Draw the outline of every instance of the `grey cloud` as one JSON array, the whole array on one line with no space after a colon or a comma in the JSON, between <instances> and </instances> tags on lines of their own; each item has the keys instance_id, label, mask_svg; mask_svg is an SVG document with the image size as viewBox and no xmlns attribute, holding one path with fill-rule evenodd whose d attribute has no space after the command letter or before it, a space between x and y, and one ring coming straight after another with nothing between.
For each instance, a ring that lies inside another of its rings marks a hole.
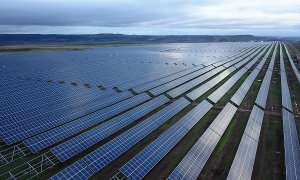
<instances>
[{"instance_id":1,"label":"grey cloud","mask_svg":"<svg viewBox=\"0 0 300 180\"><path fill-rule=\"evenodd\" d=\"M0 13L0 33L31 33L35 32L46 33L84 33L115 32L137 34L163 34L168 33L181 34L195 34L224 33L229 34L239 32L252 33L250 34L272 32L274 28L279 29L285 29L289 32L299 32L299 25L281 26L280 22L277 23L265 21L261 21L265 18L258 19L253 21L246 21L242 19L229 18L225 19L220 18L199 16L192 14L197 12L190 11L187 7L200 6L213 6L225 2L221 0L150 0L55 0L1 0ZM297 12L294 10L300 7L294 7L291 9L281 10L281 12ZM277 13L272 7L267 7L269 13Z\"/></svg>"}]
</instances>

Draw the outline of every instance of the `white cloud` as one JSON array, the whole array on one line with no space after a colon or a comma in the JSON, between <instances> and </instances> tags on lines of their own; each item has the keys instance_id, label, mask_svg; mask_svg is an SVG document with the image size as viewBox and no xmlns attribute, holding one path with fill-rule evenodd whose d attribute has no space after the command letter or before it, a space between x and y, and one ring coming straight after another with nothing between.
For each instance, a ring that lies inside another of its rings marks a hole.
<instances>
[{"instance_id":1,"label":"white cloud","mask_svg":"<svg viewBox=\"0 0 300 180\"><path fill-rule=\"evenodd\" d=\"M146 0L71 0L2 0L0 8L0 23L1 27L0 32L29 32L78 33L85 33L115 32L135 34L164 34L167 32L174 34L209 34L213 33L224 34L231 34L235 33L244 34L267 35L282 35L282 33L291 36L296 35L300 28L300 0L203 0L154 0L150 1ZM20 27L15 29L11 27Z\"/></svg>"}]
</instances>

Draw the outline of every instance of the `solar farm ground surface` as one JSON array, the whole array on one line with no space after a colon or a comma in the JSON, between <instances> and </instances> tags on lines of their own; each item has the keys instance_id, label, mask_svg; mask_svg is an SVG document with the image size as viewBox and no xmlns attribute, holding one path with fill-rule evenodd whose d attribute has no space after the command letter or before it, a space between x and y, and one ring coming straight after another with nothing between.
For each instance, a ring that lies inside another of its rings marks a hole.
<instances>
[{"instance_id":1,"label":"solar farm ground surface","mask_svg":"<svg viewBox=\"0 0 300 180\"><path fill-rule=\"evenodd\" d=\"M0 136L0 179L161 179L300 179L300 149L299 145L300 125L300 82L299 75L300 63L294 59L300 50L299 44L286 42L263 42L229 43L183 43L96 48L77 51L34 52L11 54L0 54L0 81L1 85Z\"/></svg>"}]
</instances>

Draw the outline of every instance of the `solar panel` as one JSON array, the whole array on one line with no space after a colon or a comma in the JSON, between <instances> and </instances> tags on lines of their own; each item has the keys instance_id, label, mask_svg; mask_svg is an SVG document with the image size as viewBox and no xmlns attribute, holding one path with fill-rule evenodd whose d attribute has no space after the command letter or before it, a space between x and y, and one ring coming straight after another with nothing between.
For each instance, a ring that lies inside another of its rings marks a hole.
<instances>
[{"instance_id":1,"label":"solar panel","mask_svg":"<svg viewBox=\"0 0 300 180\"><path fill-rule=\"evenodd\" d=\"M288 85L287 76L286 77L284 62L282 52L282 47L280 43L280 64L281 72L280 70L281 78L281 88L282 102L282 106L283 106L291 111L293 111L292 105L290 97L291 97L290 94Z\"/></svg>"},{"instance_id":2,"label":"solar panel","mask_svg":"<svg viewBox=\"0 0 300 180\"><path fill-rule=\"evenodd\" d=\"M123 166L120 170L127 178L132 179L140 179L144 177L166 154L186 135L189 131L213 106L207 101L203 101L193 109L176 123L165 132L138 154Z\"/></svg>"},{"instance_id":3,"label":"solar panel","mask_svg":"<svg viewBox=\"0 0 300 180\"><path fill-rule=\"evenodd\" d=\"M294 72L296 76L296 79L297 77L299 84L300 82L300 74L298 69L293 61L287 48L285 44L283 42L284 47L288 57L289 61Z\"/></svg>"},{"instance_id":4,"label":"solar panel","mask_svg":"<svg viewBox=\"0 0 300 180\"><path fill-rule=\"evenodd\" d=\"M266 73L262 83L259 91L255 102L260 106L264 108L266 107L266 105L268 94L269 88L271 81L272 75L272 71L268 69Z\"/></svg>"},{"instance_id":5,"label":"solar panel","mask_svg":"<svg viewBox=\"0 0 300 180\"><path fill-rule=\"evenodd\" d=\"M248 135L251 138L255 141L258 142L259 140L260 130L261 128L264 115L264 111L260 109L256 106L254 106L252 110L245 129L244 134Z\"/></svg>"},{"instance_id":6,"label":"solar panel","mask_svg":"<svg viewBox=\"0 0 300 180\"><path fill-rule=\"evenodd\" d=\"M229 99L237 105L239 105L243 102L242 101L246 95L255 79L259 73L259 70L257 69L255 69L247 78L236 92L232 97L233 98Z\"/></svg>"},{"instance_id":7,"label":"solar panel","mask_svg":"<svg viewBox=\"0 0 300 180\"><path fill-rule=\"evenodd\" d=\"M11 126L1 126L1 129L0 136L6 143L11 144L30 137L50 129L68 122L85 115L96 111L110 105L118 102L125 99L134 96L130 93L125 93L127 94L122 94L122 95L115 98L111 98L104 102L100 103L94 103L87 107L82 107L79 109L73 109L73 111L68 111L68 114L60 114L52 113L46 117L44 117L44 115L38 119L36 118L34 122L33 120L31 123L22 124L21 126L16 125L15 127ZM11 127L11 129L8 128Z\"/></svg>"},{"instance_id":8,"label":"solar panel","mask_svg":"<svg viewBox=\"0 0 300 180\"><path fill-rule=\"evenodd\" d=\"M209 158L210 154L212 153L220 138L220 136L212 130L208 128L193 147L192 148L186 155L184 158L178 165L170 175L167 180L184 179L197 179L198 176L201 170L202 169Z\"/></svg>"},{"instance_id":9,"label":"solar panel","mask_svg":"<svg viewBox=\"0 0 300 180\"><path fill-rule=\"evenodd\" d=\"M19 107L17 106L18 110L13 110L12 108L13 113L9 113L5 112L4 120L0 122L4 130L5 126L9 130L13 129L19 126L19 125L30 124L39 120L42 118L50 118L53 113L58 114L62 114L67 115L65 114L73 111L71 110L78 110L83 106L87 108L94 103L98 103L100 108L108 104L111 102L121 98L125 96L133 96L129 92L125 92L115 95L111 97L111 92L101 94L103 93L99 93L99 95L91 95L90 97L82 96L78 98L72 98L72 95L70 96L71 100L68 100L61 103L57 102L52 105L47 103L41 102L43 104L40 106L36 106L31 104L27 106L23 104ZM25 109L21 106L30 107ZM59 97L54 99L60 99Z\"/></svg>"},{"instance_id":10,"label":"solar panel","mask_svg":"<svg viewBox=\"0 0 300 180\"><path fill-rule=\"evenodd\" d=\"M299 143L296 126L294 116L289 112L286 109L282 108L283 126L284 140L285 158L286 178L286 179L290 180L295 179L300 179L300 148Z\"/></svg>"},{"instance_id":11,"label":"solar panel","mask_svg":"<svg viewBox=\"0 0 300 180\"><path fill-rule=\"evenodd\" d=\"M282 44L281 42L279 47L280 49L279 53L280 59L280 70L285 72L285 68L283 54L282 48Z\"/></svg>"},{"instance_id":12,"label":"solar panel","mask_svg":"<svg viewBox=\"0 0 300 180\"><path fill-rule=\"evenodd\" d=\"M227 177L228 180L250 180L251 178L252 173L254 164L256 151L258 145L259 144L245 134L244 134L241 141L237 152L232 165L229 173Z\"/></svg>"},{"instance_id":13,"label":"solar panel","mask_svg":"<svg viewBox=\"0 0 300 180\"><path fill-rule=\"evenodd\" d=\"M229 173L227 179L251 179L254 163L255 158L258 144L260 132L264 115L264 111L260 109L256 106L254 106L252 110L241 141L239 146Z\"/></svg>"},{"instance_id":14,"label":"solar panel","mask_svg":"<svg viewBox=\"0 0 300 180\"><path fill-rule=\"evenodd\" d=\"M87 179L93 175L93 171L81 160L79 160L73 164L60 172L54 175L50 178L48 179L53 180L60 180L64 179L75 180L83 180Z\"/></svg>"},{"instance_id":15,"label":"solar panel","mask_svg":"<svg viewBox=\"0 0 300 180\"><path fill-rule=\"evenodd\" d=\"M122 112L131 108L145 101L150 99L150 96L144 93L133 97L129 99L125 100L113 105L94 113L88 115L65 124L40 134L24 141L23 142L32 152L36 152L42 149L58 142L85 129L89 128L105 120Z\"/></svg>"},{"instance_id":16,"label":"solar panel","mask_svg":"<svg viewBox=\"0 0 300 180\"><path fill-rule=\"evenodd\" d=\"M228 80L221 86L209 96L208 97L212 102L216 103L220 100L223 95L227 93L232 86L242 77L247 70L246 68L242 68L236 73Z\"/></svg>"},{"instance_id":17,"label":"solar panel","mask_svg":"<svg viewBox=\"0 0 300 180\"><path fill-rule=\"evenodd\" d=\"M55 147L51 148L51 152L61 161L64 161L83 151L112 134L131 123L137 120L155 109L168 102L170 100L164 96L160 96L156 98L143 104L133 109L110 120L109 121L81 134Z\"/></svg>"},{"instance_id":18,"label":"solar panel","mask_svg":"<svg viewBox=\"0 0 300 180\"><path fill-rule=\"evenodd\" d=\"M180 77L188 74L204 67L203 65L199 65L191 67L184 69L174 73L168 74L162 77L156 77L152 79L153 78L148 79L147 77L147 81L139 81L131 83L126 82L119 85L117 86L122 90L126 90L131 88L137 92L140 93L152 88L153 88L163 83L165 83L171 81Z\"/></svg>"},{"instance_id":19,"label":"solar panel","mask_svg":"<svg viewBox=\"0 0 300 180\"><path fill-rule=\"evenodd\" d=\"M165 78L145 84L132 88L135 92L140 93L145 91L156 87L169 82L170 81L172 81L176 79L184 76L194 72L195 71L199 70L203 68L203 66L199 66L201 67L195 67L188 70L184 71L181 72Z\"/></svg>"},{"instance_id":20,"label":"solar panel","mask_svg":"<svg viewBox=\"0 0 300 180\"><path fill-rule=\"evenodd\" d=\"M225 131L231 120L237 110L237 108L230 103L227 103L226 105L219 114L209 127L204 133L190 150L171 174L168 179L197 179L197 178L210 156L217 145L220 139Z\"/></svg>"},{"instance_id":21,"label":"solar panel","mask_svg":"<svg viewBox=\"0 0 300 180\"><path fill-rule=\"evenodd\" d=\"M252 50L245 54L240 57L239 58L224 65L222 66L227 67L228 67L232 65L234 65L234 67L238 69L239 68L250 60L255 54L254 52L260 49L259 48L259 47L253 49Z\"/></svg>"},{"instance_id":22,"label":"solar panel","mask_svg":"<svg viewBox=\"0 0 300 180\"><path fill-rule=\"evenodd\" d=\"M261 48L256 51L256 52L252 54L248 57L246 58L242 61L234 65L234 67L239 68L246 63L248 64L245 65L245 66L248 70L259 58L260 57L261 57L263 53L266 49L266 47L261 47ZM257 52L262 51L259 53ZM250 60L251 60L250 62L248 61ZM248 62L250 63L248 63L246 62ZM254 57L256 58L253 58Z\"/></svg>"},{"instance_id":23,"label":"solar panel","mask_svg":"<svg viewBox=\"0 0 300 180\"><path fill-rule=\"evenodd\" d=\"M170 105L144 121L137 125L127 131L91 153L84 158L83 159L89 166L93 168L95 172L102 167L106 166L110 162L123 153L131 147L153 131L158 127L164 123L170 118L176 114L184 108L190 103L185 98L181 98ZM94 157L94 159L90 158ZM93 156L96 155L97 153L97 156Z\"/></svg>"},{"instance_id":24,"label":"solar panel","mask_svg":"<svg viewBox=\"0 0 300 180\"><path fill-rule=\"evenodd\" d=\"M173 88L177 86L195 78L205 73L210 71L211 70L215 68L212 66L208 66L200 70L183 77L175 80L175 81L170 82L163 85L150 90L150 93L156 96Z\"/></svg>"},{"instance_id":25,"label":"solar panel","mask_svg":"<svg viewBox=\"0 0 300 180\"><path fill-rule=\"evenodd\" d=\"M23 121L28 118L38 114L45 113L49 111L60 110L67 107L75 107L82 104L102 99L109 96L116 95L116 94L113 90L109 90L101 91L97 92L92 90L83 92L81 91L67 91L59 90L59 92L55 94L50 92L46 92L42 90L42 94L33 93L34 97L26 95L26 97L29 97L30 99L21 96L25 94L16 95L13 97L10 96L6 102L3 97L2 100L0 113L1 111L0 116L5 118L6 121L0 122L2 125L8 123L14 122L22 120ZM68 96L64 95L65 93L69 93Z\"/></svg>"},{"instance_id":26,"label":"solar panel","mask_svg":"<svg viewBox=\"0 0 300 180\"><path fill-rule=\"evenodd\" d=\"M187 91L200 84L213 76L223 70L224 70L224 67L219 67L215 69L214 69L207 73L199 77L180 86L166 93L169 95L173 98L177 97ZM233 69L231 68L228 69L230 70L226 70L224 71L226 72L221 74L224 76L225 76L225 73L230 73L229 72Z\"/></svg>"},{"instance_id":27,"label":"solar panel","mask_svg":"<svg viewBox=\"0 0 300 180\"><path fill-rule=\"evenodd\" d=\"M276 43L273 53L271 60L268 67L269 70L273 71L274 66L275 62L275 60L277 52L278 47L278 43Z\"/></svg>"},{"instance_id":28,"label":"solar panel","mask_svg":"<svg viewBox=\"0 0 300 180\"><path fill-rule=\"evenodd\" d=\"M219 114L214 121L213 121L209 127L209 128L213 130L220 136L222 136L230 122L234 115L237 110L237 108L233 105L231 103L227 103L226 105Z\"/></svg>"}]
</instances>

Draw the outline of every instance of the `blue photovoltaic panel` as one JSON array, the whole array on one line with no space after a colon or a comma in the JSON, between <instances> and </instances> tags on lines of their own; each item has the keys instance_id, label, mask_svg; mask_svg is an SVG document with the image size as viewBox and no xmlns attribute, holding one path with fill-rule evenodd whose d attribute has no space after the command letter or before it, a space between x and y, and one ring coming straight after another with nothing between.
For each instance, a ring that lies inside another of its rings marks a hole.
<instances>
[{"instance_id":1,"label":"blue photovoltaic panel","mask_svg":"<svg viewBox=\"0 0 300 180\"><path fill-rule=\"evenodd\" d=\"M168 92L169 95L174 98L177 97L187 91L191 89L205 81L218 73L224 69L223 67L219 67L193 80L178 87ZM226 73L228 73L233 69L231 68L228 69L224 71L224 72L217 76L218 79L222 77L223 76L227 76Z\"/></svg>"},{"instance_id":2,"label":"blue photovoltaic panel","mask_svg":"<svg viewBox=\"0 0 300 180\"><path fill-rule=\"evenodd\" d=\"M178 165L170 175L168 178L169 180L190 179L197 179L198 176L200 172L199 172L204 166L210 155L210 153L212 153L220 138L220 136L209 128L208 128L197 142Z\"/></svg>"},{"instance_id":3,"label":"blue photovoltaic panel","mask_svg":"<svg viewBox=\"0 0 300 180\"><path fill-rule=\"evenodd\" d=\"M259 53L256 57L244 66L245 68L250 69L258 60L263 54L267 49L267 47L265 47L263 51Z\"/></svg>"},{"instance_id":4,"label":"blue photovoltaic panel","mask_svg":"<svg viewBox=\"0 0 300 180\"><path fill-rule=\"evenodd\" d=\"M198 121L213 107L208 101L203 101L171 127L143 150L121 168L120 170L127 178L132 179L142 179L161 159L181 140Z\"/></svg>"},{"instance_id":5,"label":"blue photovoltaic panel","mask_svg":"<svg viewBox=\"0 0 300 180\"><path fill-rule=\"evenodd\" d=\"M145 101L150 99L150 96L144 93L139 95L138 95L108 107L97 112L93 113L60 126L33 137L24 141L24 143L32 152L36 152L42 149L58 142L88 128L124 111L137 105Z\"/></svg>"},{"instance_id":6,"label":"blue photovoltaic panel","mask_svg":"<svg viewBox=\"0 0 300 180\"><path fill-rule=\"evenodd\" d=\"M281 88L282 102L282 106L283 106L291 111L293 111L290 95L288 83L286 74L285 69L284 61L283 56L282 47L280 42L280 64L281 72L280 70L281 78Z\"/></svg>"},{"instance_id":7,"label":"blue photovoltaic panel","mask_svg":"<svg viewBox=\"0 0 300 180\"><path fill-rule=\"evenodd\" d=\"M58 173L54 175L50 178L48 179L53 180L67 180L65 179L72 180L85 180L92 176L93 172L82 160L78 160L78 161Z\"/></svg>"},{"instance_id":8,"label":"blue photovoltaic panel","mask_svg":"<svg viewBox=\"0 0 300 180\"><path fill-rule=\"evenodd\" d=\"M232 67L225 70L225 71L220 74L204 84L187 94L187 95L191 100L195 100L204 94L210 89L216 85L224 79L231 73L235 71L235 69L236 68Z\"/></svg>"},{"instance_id":9,"label":"blue photovoltaic panel","mask_svg":"<svg viewBox=\"0 0 300 180\"><path fill-rule=\"evenodd\" d=\"M221 86L209 96L208 97L209 99L215 103L216 103L220 100L223 95L227 93L234 84L245 74L247 70L246 68L242 68L236 73L228 80ZM193 98L195 98L194 95Z\"/></svg>"},{"instance_id":10,"label":"blue photovoltaic panel","mask_svg":"<svg viewBox=\"0 0 300 180\"><path fill-rule=\"evenodd\" d=\"M259 73L259 70L257 69L255 69L246 79L240 87L232 97L230 100L235 103L235 104L239 106L242 102L244 98L249 90L252 84Z\"/></svg>"},{"instance_id":11,"label":"blue photovoltaic panel","mask_svg":"<svg viewBox=\"0 0 300 180\"><path fill-rule=\"evenodd\" d=\"M297 77L299 84L300 82L300 75L299 71L290 55L288 50L285 44L283 44L288 57L289 61L296 76L296 79Z\"/></svg>"},{"instance_id":12,"label":"blue photovoltaic panel","mask_svg":"<svg viewBox=\"0 0 300 180\"><path fill-rule=\"evenodd\" d=\"M4 139L5 142L10 143L14 143L40 133L55 127L71 121L75 119L85 115L96 111L110 105L118 102L125 99L133 96L131 93L127 92L126 93L122 93L120 96L116 96L116 98L111 98L106 101L101 103L97 102L94 103L87 107L82 107L79 109L75 109L67 114L62 115L60 114L53 113L43 118L41 117L30 123L25 124L21 126L17 126L14 128L8 129L6 132L5 130L0 132L0 136ZM5 127L1 127L2 129Z\"/></svg>"},{"instance_id":13,"label":"blue photovoltaic panel","mask_svg":"<svg viewBox=\"0 0 300 180\"><path fill-rule=\"evenodd\" d=\"M297 131L294 116L289 112L286 109L282 108L283 126L284 140L285 158L286 178L288 180L299 180L300 178L300 148Z\"/></svg>"},{"instance_id":14,"label":"blue photovoltaic panel","mask_svg":"<svg viewBox=\"0 0 300 180\"><path fill-rule=\"evenodd\" d=\"M129 124L138 119L169 101L168 97L160 96L156 98L129 111L114 118L103 124L73 138L51 149L51 151L60 161L64 161L72 157L82 151L86 149L105 138L110 135Z\"/></svg>"},{"instance_id":15,"label":"blue photovoltaic panel","mask_svg":"<svg viewBox=\"0 0 300 180\"><path fill-rule=\"evenodd\" d=\"M215 68L212 66L208 66L204 68L190 74L181 78L177 79L174 81L167 83L163 85L150 90L150 93L156 96L173 88L184 83L197 77Z\"/></svg>"},{"instance_id":16,"label":"blue photovoltaic panel","mask_svg":"<svg viewBox=\"0 0 300 180\"><path fill-rule=\"evenodd\" d=\"M171 174L168 179L197 179L201 171L212 153L226 129L234 115L237 109L237 108L230 103L227 104L212 123L209 127L190 150L183 159L174 170Z\"/></svg>"},{"instance_id":17,"label":"blue photovoltaic panel","mask_svg":"<svg viewBox=\"0 0 300 180\"><path fill-rule=\"evenodd\" d=\"M262 83L258 94L255 103L256 101L256 105L257 104L263 108L267 107L266 106L266 104L268 96L269 89L271 81L272 75L272 71L271 71L268 69L266 73Z\"/></svg>"},{"instance_id":18,"label":"blue photovoltaic panel","mask_svg":"<svg viewBox=\"0 0 300 180\"><path fill-rule=\"evenodd\" d=\"M253 169L256 151L258 145L259 144L245 134L244 134L240 143L237 153L235 157L229 173L227 177L228 180L251 180L251 177Z\"/></svg>"},{"instance_id":19,"label":"blue photovoltaic panel","mask_svg":"<svg viewBox=\"0 0 300 180\"><path fill-rule=\"evenodd\" d=\"M150 82L146 84L145 84L132 88L135 92L140 93L145 91L156 87L169 82L174 80L178 78L180 78L184 76L194 72L195 71L199 70L203 68L203 66L199 66L201 67L195 67L188 70L184 71L181 72L165 78L157 80L157 81Z\"/></svg>"},{"instance_id":20,"label":"blue photovoltaic panel","mask_svg":"<svg viewBox=\"0 0 300 180\"><path fill-rule=\"evenodd\" d=\"M95 172L101 169L120 155L137 143L142 139L152 132L161 125L189 104L189 102L183 98L182 98L162 110L149 118L145 121L138 125L132 128L116 138L83 158L83 159Z\"/></svg>"},{"instance_id":21,"label":"blue photovoltaic panel","mask_svg":"<svg viewBox=\"0 0 300 180\"><path fill-rule=\"evenodd\" d=\"M142 139L148 135L164 123L179 112L188 105L191 103L184 98L177 99L178 100L156 113L139 124L133 127L96 150L86 156L82 160L96 172L108 164L136 144Z\"/></svg>"},{"instance_id":22,"label":"blue photovoltaic panel","mask_svg":"<svg viewBox=\"0 0 300 180\"><path fill-rule=\"evenodd\" d=\"M211 89L211 88L204 84L202 85L196 89L192 91L187 94L187 97L194 101L195 100L202 96L204 94Z\"/></svg>"},{"instance_id":23,"label":"blue photovoltaic panel","mask_svg":"<svg viewBox=\"0 0 300 180\"><path fill-rule=\"evenodd\" d=\"M229 173L227 179L233 180L240 179L246 180L246 179L250 180L251 178L252 173L257 149L259 138L261 128L264 115L264 111L260 109L256 106L254 106L251 113L245 130L241 141L239 146Z\"/></svg>"}]
</instances>

